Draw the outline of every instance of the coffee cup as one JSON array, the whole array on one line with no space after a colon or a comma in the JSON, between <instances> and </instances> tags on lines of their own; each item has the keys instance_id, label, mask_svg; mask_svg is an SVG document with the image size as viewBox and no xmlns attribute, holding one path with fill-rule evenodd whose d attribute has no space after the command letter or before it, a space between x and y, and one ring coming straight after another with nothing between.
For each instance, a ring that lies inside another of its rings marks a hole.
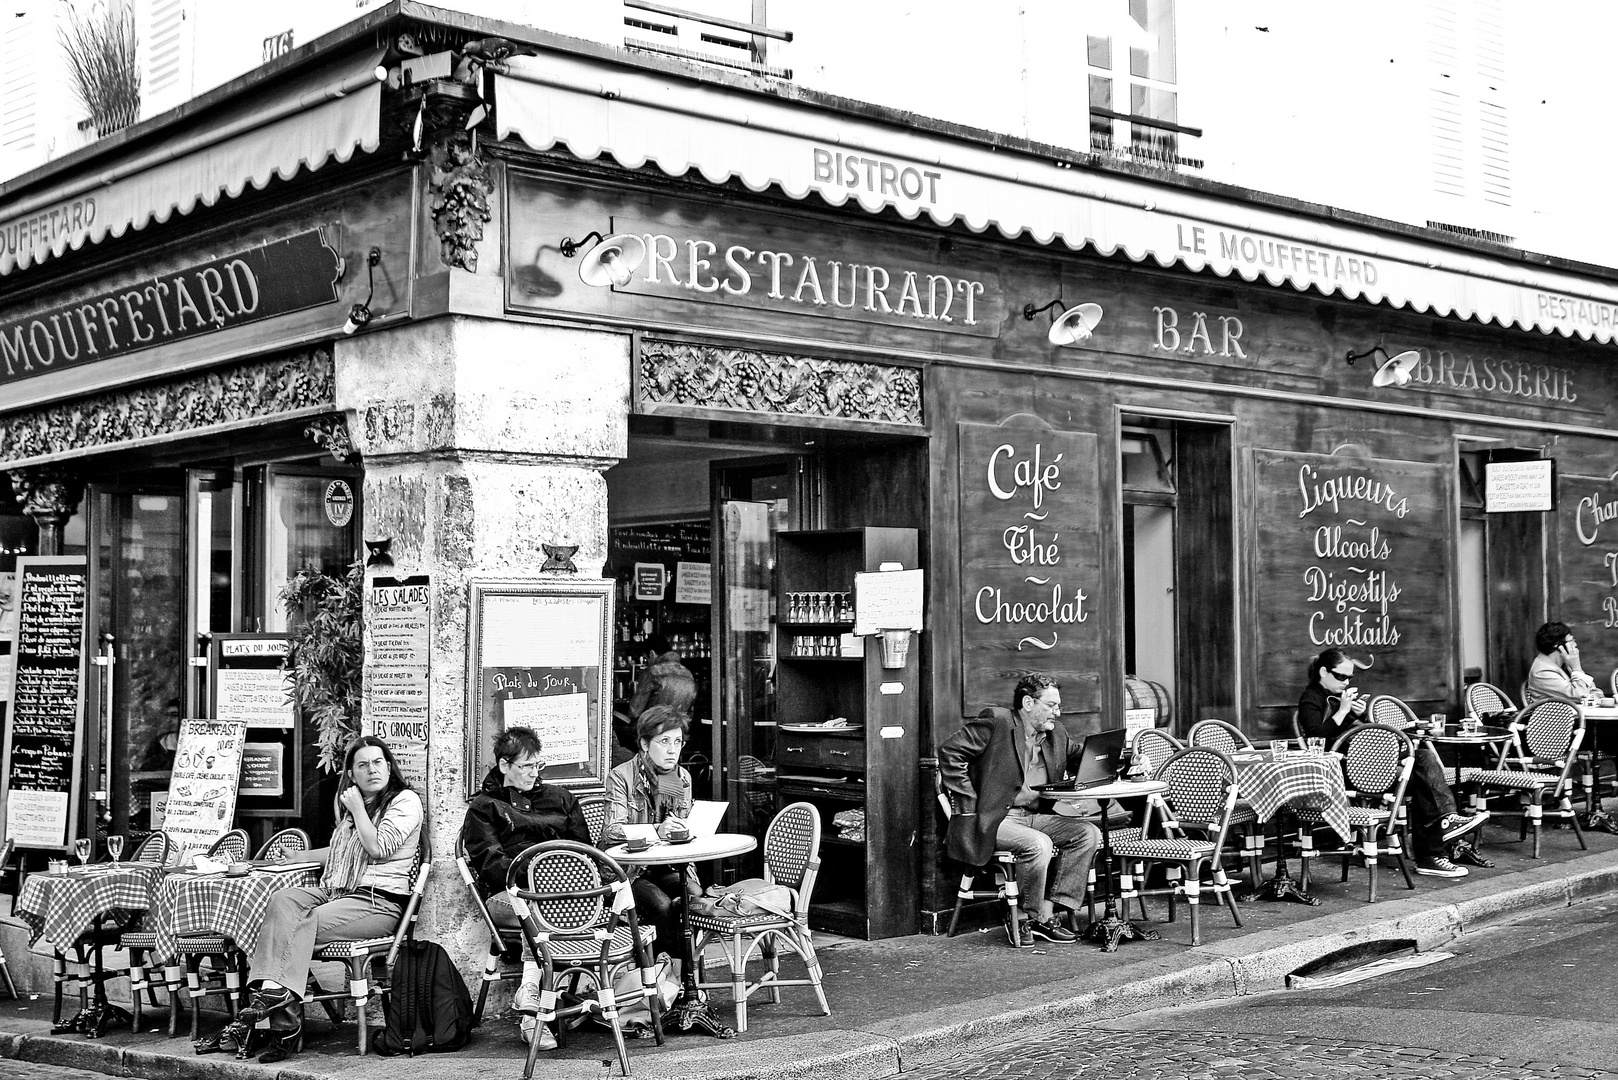
<instances>
[{"instance_id":1,"label":"coffee cup","mask_svg":"<svg viewBox=\"0 0 1618 1080\"><path fill-rule=\"evenodd\" d=\"M631 837L626 842L626 849L631 852L643 852L649 849L651 845L650 841L643 837Z\"/></svg>"}]
</instances>

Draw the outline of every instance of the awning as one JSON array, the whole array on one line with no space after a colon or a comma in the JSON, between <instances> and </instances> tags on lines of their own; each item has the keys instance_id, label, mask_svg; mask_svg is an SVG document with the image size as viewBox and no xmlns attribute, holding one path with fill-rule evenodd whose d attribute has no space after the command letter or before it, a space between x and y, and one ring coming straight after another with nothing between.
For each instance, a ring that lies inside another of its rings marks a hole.
<instances>
[{"instance_id":1,"label":"awning","mask_svg":"<svg viewBox=\"0 0 1618 1080\"><path fill-rule=\"evenodd\" d=\"M1036 240L1196 270L1406 307L1413 310L1611 342L1618 333L1618 283L1489 255L1127 176L1084 169L1017 149L1004 149L803 104L552 53L509 60L510 75L494 78L500 138L514 136L540 151L560 145L585 161L607 155L628 169L652 164L673 177L695 172L714 185L735 179L757 192L773 187L798 200L815 193L836 206L852 200L872 213L892 208L910 220L924 214L941 226L959 221L978 232L994 228L1009 239L1026 233Z\"/></svg>"},{"instance_id":2,"label":"awning","mask_svg":"<svg viewBox=\"0 0 1618 1080\"><path fill-rule=\"evenodd\" d=\"M48 188L0 205L0 275L137 228L241 194L248 184L262 190L275 175L289 180L302 168L317 169L330 160L347 161L356 150L374 151L379 141L380 84L374 75L383 55L379 49L262 90L246 93L193 126L181 121L162 130L169 136L157 146L110 153Z\"/></svg>"}]
</instances>

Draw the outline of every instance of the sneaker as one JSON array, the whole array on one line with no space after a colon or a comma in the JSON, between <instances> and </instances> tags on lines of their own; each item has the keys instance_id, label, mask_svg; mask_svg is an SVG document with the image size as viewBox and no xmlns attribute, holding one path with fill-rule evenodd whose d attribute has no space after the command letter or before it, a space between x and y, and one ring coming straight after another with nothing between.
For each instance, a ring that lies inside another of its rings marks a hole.
<instances>
[{"instance_id":1,"label":"sneaker","mask_svg":"<svg viewBox=\"0 0 1618 1080\"><path fill-rule=\"evenodd\" d=\"M1455 813L1444 816L1438 823L1442 833L1443 840L1450 841L1479 827L1488 817L1487 811L1476 813Z\"/></svg>"},{"instance_id":2,"label":"sneaker","mask_svg":"<svg viewBox=\"0 0 1618 1080\"><path fill-rule=\"evenodd\" d=\"M1020 939L1014 942L1012 936L1011 922L1004 922L1003 927L1008 945L1015 945L1022 948L1030 948L1033 944L1033 937L1031 929L1034 919L1024 916L1019 922Z\"/></svg>"},{"instance_id":3,"label":"sneaker","mask_svg":"<svg viewBox=\"0 0 1618 1080\"><path fill-rule=\"evenodd\" d=\"M536 1016L539 1011L539 988L530 984L525 983L520 985L513 998L512 1007L513 1011L528 1016Z\"/></svg>"},{"instance_id":4,"label":"sneaker","mask_svg":"<svg viewBox=\"0 0 1618 1080\"><path fill-rule=\"evenodd\" d=\"M558 1045L555 1035L548 1026L539 1022L535 1016L524 1016L520 1023L520 1031L522 1040L526 1045L534 1041L536 1029L538 1033L538 1050L556 1050Z\"/></svg>"},{"instance_id":5,"label":"sneaker","mask_svg":"<svg viewBox=\"0 0 1618 1080\"><path fill-rule=\"evenodd\" d=\"M1467 869L1458 865L1443 856L1419 861L1415 872L1420 875L1450 878L1460 878L1468 875Z\"/></svg>"},{"instance_id":6,"label":"sneaker","mask_svg":"<svg viewBox=\"0 0 1618 1080\"><path fill-rule=\"evenodd\" d=\"M1049 942L1062 943L1071 943L1077 940L1076 935L1053 919L1049 921L1042 921L1030 920L1027 926L1030 936Z\"/></svg>"}]
</instances>

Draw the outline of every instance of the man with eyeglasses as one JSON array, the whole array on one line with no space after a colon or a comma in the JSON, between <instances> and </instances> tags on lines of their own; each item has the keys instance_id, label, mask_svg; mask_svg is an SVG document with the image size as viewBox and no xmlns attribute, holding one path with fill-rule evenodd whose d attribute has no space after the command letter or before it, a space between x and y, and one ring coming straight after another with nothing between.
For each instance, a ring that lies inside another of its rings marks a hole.
<instances>
[{"instance_id":1,"label":"man with eyeglasses","mask_svg":"<svg viewBox=\"0 0 1618 1080\"><path fill-rule=\"evenodd\" d=\"M554 840L568 840L586 844L594 844L584 815L575 797L563 787L543 783L542 742L530 727L509 727L497 736L492 747L495 764L467 808L462 834L468 861L492 917L501 928L516 929L519 923L505 893L508 873L514 857L533 844ZM537 1036L541 1049L556 1048L554 1033L537 1022L541 978L537 963L525 957L523 979L513 999L513 1009L523 1016L520 1027L525 1041Z\"/></svg>"},{"instance_id":2,"label":"man with eyeglasses","mask_svg":"<svg viewBox=\"0 0 1618 1080\"><path fill-rule=\"evenodd\" d=\"M1579 648L1570 628L1562 621L1547 622L1537 630L1535 637L1536 654L1524 684L1524 705L1530 705L1545 700L1558 700L1582 706L1595 687L1595 681L1582 670Z\"/></svg>"},{"instance_id":3,"label":"man with eyeglasses","mask_svg":"<svg viewBox=\"0 0 1618 1080\"><path fill-rule=\"evenodd\" d=\"M1013 851L1018 859L1016 873L1022 908L1029 918L1030 937L1065 944L1077 940L1072 927L1062 925L1054 910L1058 903L1074 914L1083 902L1090 866L1100 841L1100 831L1090 822L1055 814L1037 787L1064 780L1080 747L1074 745L1060 722L1061 692L1051 677L1033 673L1018 680L1013 692L1014 709L989 708L970 721L938 747L939 773L952 805L947 842L948 856L970 866L987 865L997 847Z\"/></svg>"},{"instance_id":4,"label":"man with eyeglasses","mask_svg":"<svg viewBox=\"0 0 1618 1080\"><path fill-rule=\"evenodd\" d=\"M1478 828L1488 818L1486 814L1460 812L1441 760L1429 744L1422 743L1415 750L1415 761L1408 788L1416 871L1420 875L1456 878L1467 876L1468 870L1450 859L1447 844ZM1329 648L1310 661L1309 684L1300 696L1296 713L1297 729L1304 738L1323 738L1329 746L1354 724L1363 722L1369 699L1349 684L1359 667L1342 649Z\"/></svg>"}]
</instances>

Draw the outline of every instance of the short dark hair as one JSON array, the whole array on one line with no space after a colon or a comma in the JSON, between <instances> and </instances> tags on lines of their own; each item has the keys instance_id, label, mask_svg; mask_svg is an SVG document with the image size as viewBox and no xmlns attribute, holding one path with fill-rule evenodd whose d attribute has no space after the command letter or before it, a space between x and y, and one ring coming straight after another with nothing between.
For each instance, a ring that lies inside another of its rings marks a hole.
<instances>
[{"instance_id":1,"label":"short dark hair","mask_svg":"<svg viewBox=\"0 0 1618 1080\"><path fill-rule=\"evenodd\" d=\"M1311 661L1308 673L1308 683L1312 685L1319 684L1319 674L1322 669L1334 670L1346 660L1356 664L1343 649L1333 647L1323 651Z\"/></svg>"},{"instance_id":2,"label":"short dark hair","mask_svg":"<svg viewBox=\"0 0 1618 1080\"><path fill-rule=\"evenodd\" d=\"M1559 621L1552 621L1544 624L1535 633L1535 645L1538 652L1542 654L1548 655L1554 652L1564 643L1567 638L1572 636L1572 629L1566 624Z\"/></svg>"},{"instance_id":3,"label":"short dark hair","mask_svg":"<svg viewBox=\"0 0 1618 1080\"><path fill-rule=\"evenodd\" d=\"M1020 678L1015 685L1013 695L1013 710L1021 709L1023 697L1033 697L1037 699L1046 688L1059 688L1057 681L1050 676L1042 673L1031 673Z\"/></svg>"},{"instance_id":4,"label":"short dark hair","mask_svg":"<svg viewBox=\"0 0 1618 1080\"><path fill-rule=\"evenodd\" d=\"M648 708L640 716L637 725L637 738L642 743L648 743L665 732L676 729L684 736L689 733L689 721L685 714L671 707L658 705Z\"/></svg>"},{"instance_id":5,"label":"short dark hair","mask_svg":"<svg viewBox=\"0 0 1618 1080\"><path fill-rule=\"evenodd\" d=\"M514 762L523 757L530 755L538 756L542 754L542 743L540 737L531 728L524 726L514 726L506 729L496 736L493 746L493 754L496 760L508 759Z\"/></svg>"}]
</instances>

